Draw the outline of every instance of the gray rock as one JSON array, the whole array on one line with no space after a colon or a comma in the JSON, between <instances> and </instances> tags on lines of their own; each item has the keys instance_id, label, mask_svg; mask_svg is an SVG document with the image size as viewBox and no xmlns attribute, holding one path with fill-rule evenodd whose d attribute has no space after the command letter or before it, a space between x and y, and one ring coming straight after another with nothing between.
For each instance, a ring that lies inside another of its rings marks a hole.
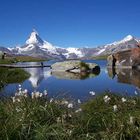
<instances>
[{"instance_id":1,"label":"gray rock","mask_svg":"<svg viewBox=\"0 0 140 140\"><path fill-rule=\"evenodd\" d=\"M107 65L111 67L114 67L116 63L116 59L115 59L114 55L109 55L107 58L108 64Z\"/></svg>"},{"instance_id":2,"label":"gray rock","mask_svg":"<svg viewBox=\"0 0 140 140\"><path fill-rule=\"evenodd\" d=\"M50 67L52 67L52 71L56 71L71 72L78 72L76 73L82 72L80 71L84 69L81 67L81 61L77 60L71 60L69 61L57 62ZM93 63L86 63L91 71L95 69L99 68L99 66L97 64Z\"/></svg>"}]
</instances>

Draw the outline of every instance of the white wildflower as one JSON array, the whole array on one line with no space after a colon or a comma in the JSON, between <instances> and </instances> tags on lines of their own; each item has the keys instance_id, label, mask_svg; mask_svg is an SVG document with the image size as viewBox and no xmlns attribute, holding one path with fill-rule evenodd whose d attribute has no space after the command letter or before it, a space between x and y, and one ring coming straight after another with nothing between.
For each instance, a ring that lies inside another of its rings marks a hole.
<instances>
[{"instance_id":1,"label":"white wildflower","mask_svg":"<svg viewBox=\"0 0 140 140\"><path fill-rule=\"evenodd\" d=\"M107 95L103 97L105 98L103 99L107 99L108 97L108 95Z\"/></svg>"},{"instance_id":2,"label":"white wildflower","mask_svg":"<svg viewBox=\"0 0 140 140\"><path fill-rule=\"evenodd\" d=\"M39 97L42 97L44 95L41 93L39 93Z\"/></svg>"},{"instance_id":3,"label":"white wildflower","mask_svg":"<svg viewBox=\"0 0 140 140\"><path fill-rule=\"evenodd\" d=\"M20 108L16 107L16 111L18 112L22 111Z\"/></svg>"},{"instance_id":4,"label":"white wildflower","mask_svg":"<svg viewBox=\"0 0 140 140\"><path fill-rule=\"evenodd\" d=\"M16 99L18 103L19 101L20 103L20 99L19 98Z\"/></svg>"},{"instance_id":5,"label":"white wildflower","mask_svg":"<svg viewBox=\"0 0 140 140\"><path fill-rule=\"evenodd\" d=\"M89 133L88 134L87 132L86 137L89 137Z\"/></svg>"},{"instance_id":6,"label":"white wildflower","mask_svg":"<svg viewBox=\"0 0 140 140\"><path fill-rule=\"evenodd\" d=\"M20 87L18 88L21 88L21 84L17 85Z\"/></svg>"},{"instance_id":7,"label":"white wildflower","mask_svg":"<svg viewBox=\"0 0 140 140\"><path fill-rule=\"evenodd\" d=\"M62 102L61 100L61 105L68 105L69 102L67 100L63 100Z\"/></svg>"},{"instance_id":8,"label":"white wildflower","mask_svg":"<svg viewBox=\"0 0 140 140\"><path fill-rule=\"evenodd\" d=\"M111 98L107 95L105 96L104 96L103 100L104 98L104 102L108 102Z\"/></svg>"},{"instance_id":9,"label":"white wildflower","mask_svg":"<svg viewBox=\"0 0 140 140\"><path fill-rule=\"evenodd\" d=\"M83 110L80 108L76 110L75 113L81 112Z\"/></svg>"},{"instance_id":10,"label":"white wildflower","mask_svg":"<svg viewBox=\"0 0 140 140\"><path fill-rule=\"evenodd\" d=\"M89 94L93 96L96 94L94 91L90 91Z\"/></svg>"},{"instance_id":11,"label":"white wildflower","mask_svg":"<svg viewBox=\"0 0 140 140\"><path fill-rule=\"evenodd\" d=\"M35 95L33 91L31 94L32 99L36 98L35 97Z\"/></svg>"},{"instance_id":12,"label":"white wildflower","mask_svg":"<svg viewBox=\"0 0 140 140\"><path fill-rule=\"evenodd\" d=\"M69 103L68 106L68 108L73 108L73 104L71 103Z\"/></svg>"},{"instance_id":13,"label":"white wildflower","mask_svg":"<svg viewBox=\"0 0 140 140\"><path fill-rule=\"evenodd\" d=\"M17 93L16 91L15 96L18 96L18 92Z\"/></svg>"},{"instance_id":14,"label":"white wildflower","mask_svg":"<svg viewBox=\"0 0 140 140\"><path fill-rule=\"evenodd\" d=\"M13 103L17 102L16 101L15 97L12 97L12 98Z\"/></svg>"},{"instance_id":15,"label":"white wildflower","mask_svg":"<svg viewBox=\"0 0 140 140\"><path fill-rule=\"evenodd\" d=\"M67 117L72 118L72 115L70 114L67 115L69 116Z\"/></svg>"},{"instance_id":16,"label":"white wildflower","mask_svg":"<svg viewBox=\"0 0 140 140\"><path fill-rule=\"evenodd\" d=\"M28 90L26 89L25 88L24 93L28 93Z\"/></svg>"},{"instance_id":17,"label":"white wildflower","mask_svg":"<svg viewBox=\"0 0 140 140\"><path fill-rule=\"evenodd\" d=\"M27 94L23 94L25 95L23 96L27 98L28 97Z\"/></svg>"},{"instance_id":18,"label":"white wildflower","mask_svg":"<svg viewBox=\"0 0 140 140\"><path fill-rule=\"evenodd\" d=\"M59 101L55 100L54 101L55 104L59 104Z\"/></svg>"},{"instance_id":19,"label":"white wildflower","mask_svg":"<svg viewBox=\"0 0 140 140\"><path fill-rule=\"evenodd\" d=\"M113 108L114 112L116 112L118 108L117 105L114 105Z\"/></svg>"},{"instance_id":20,"label":"white wildflower","mask_svg":"<svg viewBox=\"0 0 140 140\"><path fill-rule=\"evenodd\" d=\"M40 93L38 92L36 92L34 93L36 98L40 97Z\"/></svg>"},{"instance_id":21,"label":"white wildflower","mask_svg":"<svg viewBox=\"0 0 140 140\"><path fill-rule=\"evenodd\" d=\"M27 89L26 89L22 91L23 96L26 97L27 97L28 91Z\"/></svg>"},{"instance_id":22,"label":"white wildflower","mask_svg":"<svg viewBox=\"0 0 140 140\"><path fill-rule=\"evenodd\" d=\"M23 90L21 89L23 88L19 87L19 91Z\"/></svg>"},{"instance_id":23,"label":"white wildflower","mask_svg":"<svg viewBox=\"0 0 140 140\"><path fill-rule=\"evenodd\" d=\"M19 91L15 93L15 96L21 96L22 95L22 91Z\"/></svg>"},{"instance_id":24,"label":"white wildflower","mask_svg":"<svg viewBox=\"0 0 140 140\"><path fill-rule=\"evenodd\" d=\"M60 117L57 117L57 121L56 119L57 123L58 123L62 122L61 121Z\"/></svg>"},{"instance_id":25,"label":"white wildflower","mask_svg":"<svg viewBox=\"0 0 140 140\"><path fill-rule=\"evenodd\" d=\"M135 93L134 91L135 95L138 95L138 93L135 89Z\"/></svg>"},{"instance_id":26,"label":"white wildflower","mask_svg":"<svg viewBox=\"0 0 140 140\"><path fill-rule=\"evenodd\" d=\"M133 124L134 117L130 116L130 124Z\"/></svg>"},{"instance_id":27,"label":"white wildflower","mask_svg":"<svg viewBox=\"0 0 140 140\"><path fill-rule=\"evenodd\" d=\"M42 93L38 92L33 92L31 93L32 99L42 97L44 95Z\"/></svg>"},{"instance_id":28,"label":"white wildflower","mask_svg":"<svg viewBox=\"0 0 140 140\"><path fill-rule=\"evenodd\" d=\"M50 101L51 104L53 102L53 98L51 98Z\"/></svg>"},{"instance_id":29,"label":"white wildflower","mask_svg":"<svg viewBox=\"0 0 140 140\"><path fill-rule=\"evenodd\" d=\"M120 100L122 100L122 102L126 102L126 99L124 97Z\"/></svg>"},{"instance_id":30,"label":"white wildflower","mask_svg":"<svg viewBox=\"0 0 140 140\"><path fill-rule=\"evenodd\" d=\"M48 94L47 90L44 90L44 95L47 96Z\"/></svg>"},{"instance_id":31,"label":"white wildflower","mask_svg":"<svg viewBox=\"0 0 140 140\"><path fill-rule=\"evenodd\" d=\"M69 130L69 134L71 135L72 134L72 130Z\"/></svg>"},{"instance_id":32,"label":"white wildflower","mask_svg":"<svg viewBox=\"0 0 140 140\"><path fill-rule=\"evenodd\" d=\"M67 105L68 105L69 102L68 101L64 101L64 104Z\"/></svg>"},{"instance_id":33,"label":"white wildflower","mask_svg":"<svg viewBox=\"0 0 140 140\"><path fill-rule=\"evenodd\" d=\"M77 102L80 104L81 104L81 100L79 98Z\"/></svg>"},{"instance_id":34,"label":"white wildflower","mask_svg":"<svg viewBox=\"0 0 140 140\"><path fill-rule=\"evenodd\" d=\"M22 94L22 90L19 91L19 96L23 95Z\"/></svg>"},{"instance_id":35,"label":"white wildflower","mask_svg":"<svg viewBox=\"0 0 140 140\"><path fill-rule=\"evenodd\" d=\"M48 105L47 102L46 104L45 102L45 109Z\"/></svg>"},{"instance_id":36,"label":"white wildflower","mask_svg":"<svg viewBox=\"0 0 140 140\"><path fill-rule=\"evenodd\" d=\"M123 124L120 125L123 129L124 125Z\"/></svg>"}]
</instances>

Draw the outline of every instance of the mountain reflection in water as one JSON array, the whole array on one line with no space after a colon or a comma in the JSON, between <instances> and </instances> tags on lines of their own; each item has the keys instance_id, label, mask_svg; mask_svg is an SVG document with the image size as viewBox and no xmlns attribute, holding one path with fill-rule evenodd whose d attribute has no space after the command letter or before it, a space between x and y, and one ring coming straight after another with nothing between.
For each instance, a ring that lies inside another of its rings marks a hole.
<instances>
[{"instance_id":1,"label":"mountain reflection in water","mask_svg":"<svg viewBox=\"0 0 140 140\"><path fill-rule=\"evenodd\" d=\"M100 71L91 73L79 73L57 72L51 72L51 68L25 68L25 69L29 74L30 72L30 77L24 81L22 82L14 81L3 86L3 87L0 91L0 96L13 96L14 94L18 89L18 85L21 84L22 88L28 90L29 94L34 91L37 91L42 92L45 90L49 91L48 92L48 96L52 97L65 94L76 99L81 99L85 100L86 98L90 98L91 96L88 92L93 91L98 95L103 94L104 92L109 90L113 93L115 93L123 95L134 96L138 93L137 95L140 95L140 70L120 69L107 69L106 65L107 63L106 61L100 60L94 61L96 60L85 60L85 62L89 62L98 64L100 67ZM43 61L44 65L49 63L49 65L50 65L56 62L54 61L50 61L48 62L44 62ZM30 63L29 61L29 65L32 64L38 64L41 62L35 63ZM15 79L10 79L13 80Z\"/></svg>"},{"instance_id":2,"label":"mountain reflection in water","mask_svg":"<svg viewBox=\"0 0 140 140\"><path fill-rule=\"evenodd\" d=\"M26 71L30 74L30 78L28 79L30 82L33 88L37 88L43 79L46 79L50 77L51 76L51 72L52 71L41 68L26 68L25 71Z\"/></svg>"}]
</instances>

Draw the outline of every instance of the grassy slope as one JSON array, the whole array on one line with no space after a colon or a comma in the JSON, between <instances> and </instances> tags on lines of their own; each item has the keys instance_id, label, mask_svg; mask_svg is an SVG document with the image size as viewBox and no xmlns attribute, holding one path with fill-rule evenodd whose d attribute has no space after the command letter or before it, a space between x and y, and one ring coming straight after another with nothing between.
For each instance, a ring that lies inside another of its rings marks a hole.
<instances>
[{"instance_id":1,"label":"grassy slope","mask_svg":"<svg viewBox=\"0 0 140 140\"><path fill-rule=\"evenodd\" d=\"M109 55L102 55L104 56L100 56L92 57L92 59L97 60L106 60L108 56Z\"/></svg>"},{"instance_id":2,"label":"grassy slope","mask_svg":"<svg viewBox=\"0 0 140 140\"><path fill-rule=\"evenodd\" d=\"M14 63L13 59L3 59L5 60L0 59L0 64L10 64Z\"/></svg>"},{"instance_id":3,"label":"grassy slope","mask_svg":"<svg viewBox=\"0 0 140 140\"><path fill-rule=\"evenodd\" d=\"M17 61L24 62L35 62L46 61L47 59L40 58L28 56L18 56L15 58Z\"/></svg>"},{"instance_id":4,"label":"grassy slope","mask_svg":"<svg viewBox=\"0 0 140 140\"><path fill-rule=\"evenodd\" d=\"M3 139L24 139L33 140L31 139L38 140L46 140L44 139L53 140L102 140L100 139L107 140L123 140L127 139L131 140L139 140L140 132L140 97L134 98L127 98L127 102L122 102L121 97L109 94L108 96L112 99L108 102L104 102L103 96L97 97L96 99L92 99L86 103L81 105L82 111L77 113L76 114L75 109L68 109L66 106L62 105L56 100L50 103L48 99L46 98L31 99L30 97L21 97L20 101L12 102L12 99L0 100L0 137ZM117 104L117 111L113 112L113 106ZM131 116L133 119L131 120Z\"/></svg>"},{"instance_id":5,"label":"grassy slope","mask_svg":"<svg viewBox=\"0 0 140 140\"><path fill-rule=\"evenodd\" d=\"M18 56L14 57L6 57L4 60L0 59L0 64L10 64L18 62L35 62L46 61L46 59L39 58L28 56Z\"/></svg>"}]
</instances>

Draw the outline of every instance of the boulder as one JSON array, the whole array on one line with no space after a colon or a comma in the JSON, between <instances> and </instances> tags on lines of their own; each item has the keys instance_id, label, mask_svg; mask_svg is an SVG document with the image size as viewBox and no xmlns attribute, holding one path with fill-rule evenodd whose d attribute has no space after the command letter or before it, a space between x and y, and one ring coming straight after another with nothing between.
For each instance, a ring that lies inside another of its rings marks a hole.
<instances>
[{"instance_id":1,"label":"boulder","mask_svg":"<svg viewBox=\"0 0 140 140\"><path fill-rule=\"evenodd\" d=\"M131 52L132 52L131 58L132 62L132 66L135 67L139 67L140 65L140 48L134 48L134 50L133 48Z\"/></svg>"},{"instance_id":2,"label":"boulder","mask_svg":"<svg viewBox=\"0 0 140 140\"><path fill-rule=\"evenodd\" d=\"M107 60L108 62L108 66L110 67L123 68L127 68L140 67L140 48L138 47L136 48L135 48L124 51L113 54L109 56L108 56Z\"/></svg>"},{"instance_id":3,"label":"boulder","mask_svg":"<svg viewBox=\"0 0 140 140\"><path fill-rule=\"evenodd\" d=\"M69 61L57 62L51 66L52 70L52 71L56 71L71 72L80 73L82 71L89 71L87 72L91 71L90 72L101 68L96 64L94 63L84 63L78 60L71 60Z\"/></svg>"},{"instance_id":4,"label":"boulder","mask_svg":"<svg viewBox=\"0 0 140 140\"><path fill-rule=\"evenodd\" d=\"M111 55L107 57L108 65L109 66L113 67L114 66L115 66L116 59L115 59L114 55Z\"/></svg>"}]
</instances>

